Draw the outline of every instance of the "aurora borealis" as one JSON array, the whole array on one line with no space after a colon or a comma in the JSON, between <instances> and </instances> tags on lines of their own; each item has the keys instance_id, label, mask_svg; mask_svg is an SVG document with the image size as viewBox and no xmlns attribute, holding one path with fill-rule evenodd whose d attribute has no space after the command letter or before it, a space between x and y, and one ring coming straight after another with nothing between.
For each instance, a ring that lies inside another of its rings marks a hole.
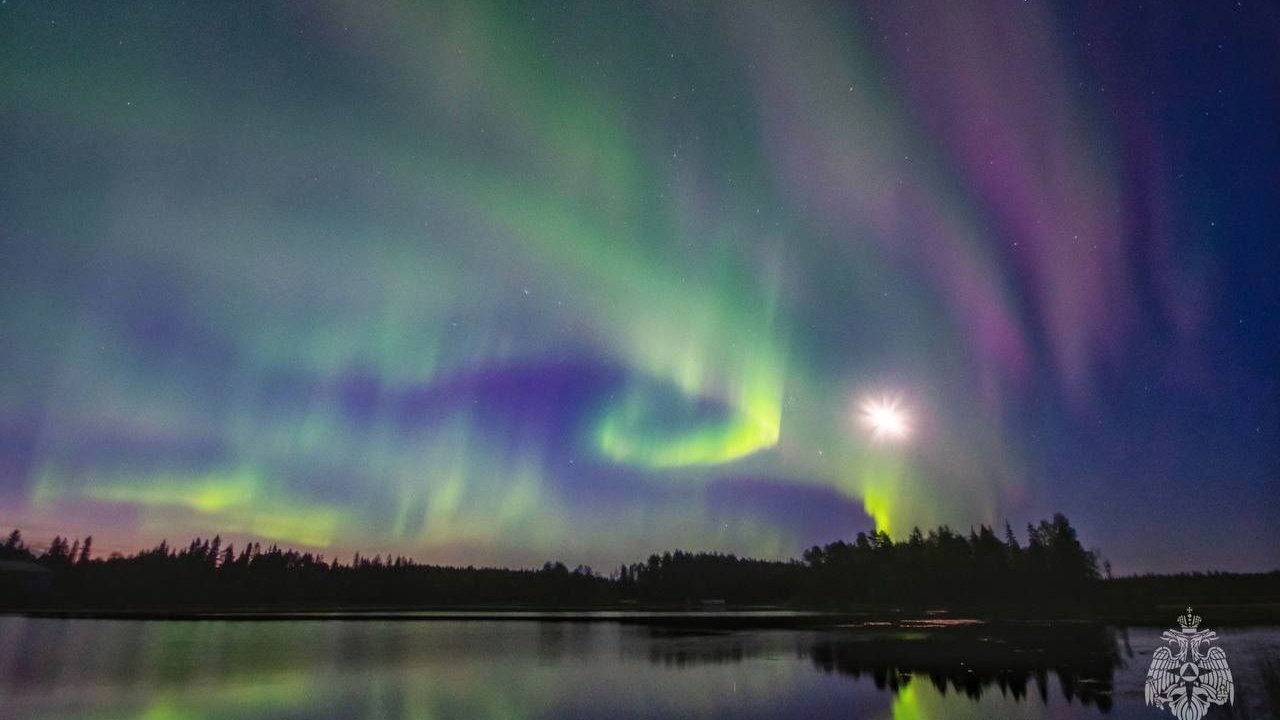
<instances>
[{"instance_id":1,"label":"aurora borealis","mask_svg":"<svg viewBox=\"0 0 1280 720\"><path fill-rule=\"evenodd\" d=\"M339 552L399 552L433 562L527 564L554 558L606 566L677 546L776 557L875 526L901 537L913 526L1023 523L1061 509L1119 570L1270 569L1280 564L1280 291L1280 90L1280 16L1265 3L1124 9L1084 3L313 3L9 3L0 6L0 258L0 523L38 536L95 534L102 551L214 532ZM858 418L865 397L892 397L912 412L909 438L877 443Z\"/></svg>"}]
</instances>

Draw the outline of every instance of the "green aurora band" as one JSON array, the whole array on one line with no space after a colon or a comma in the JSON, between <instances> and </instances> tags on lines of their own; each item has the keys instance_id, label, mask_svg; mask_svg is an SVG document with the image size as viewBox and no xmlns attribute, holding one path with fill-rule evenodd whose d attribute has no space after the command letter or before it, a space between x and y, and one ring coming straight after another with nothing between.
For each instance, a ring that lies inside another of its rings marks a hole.
<instances>
[{"instance_id":1,"label":"green aurora band","mask_svg":"<svg viewBox=\"0 0 1280 720\"><path fill-rule=\"evenodd\" d=\"M1024 298L979 196L945 142L926 131L899 65L833 7L796 3L700 4L656 10L633 4L566 13L534 3L324 3L295 12L280 8L197 9L205 23L179 22L179 7L64 9L53 31L38 8L12 11L35 49L5 48L3 88L14 109L6 135L37 161L15 170L34 203L10 241L23 271L0 288L10 380L0 382L0 422L31 429L30 460L3 486L10 509L0 519L76 533L106 519L119 542L212 531L331 549L376 548L454 562L533 562L555 555L606 562L676 545L785 557L820 534L876 527L902 537L915 525L1017 521L1024 497L1022 448L1008 439L1006 410L1036 362L1052 366L1065 395L1087 391L1108 336L1058 302L1058 287L1095 289L1099 312L1124 306L1123 247L1105 247L1112 260L1052 256L1045 299ZM1076 101L1052 106L1075 154L1043 202L1079 215L1082 234L1110 238L1116 180L1106 137ZM875 442L857 423L858 400L881 392L900 396L913 416L913 436L901 444ZM1054 89L1072 86L1070 62L1050 43L1019 49ZM780 489L828 513L814 521L771 500L722 501L739 485Z\"/></svg>"},{"instance_id":2,"label":"green aurora band","mask_svg":"<svg viewBox=\"0 0 1280 720\"><path fill-rule=\"evenodd\" d=\"M706 66L657 68L658 83L692 95L651 132L640 108L654 104L639 90L603 89L604 78L565 69L522 23L484 2L429 9L389 4L372 16L338 4L320 19L288 18L321 35L344 27L347 60L375 69L393 88L376 109L355 98L332 106L304 91L281 100L267 91L295 69L243 91L208 87L215 79L164 71L165 45L135 51L150 82L136 83L116 64L113 72L80 68L88 56L27 69L15 88L30 116L149 155L112 183L120 194L94 258L108 269L150 265L181 270L177 301L198 304L203 323L233 334L239 360L223 411L189 408L181 368L140 356L84 307L44 319L68 324L41 445L32 506L51 515L80 500L131 505L148 534L161 534L178 519L208 528L315 546L372 541L412 548L532 541L538 552L559 549L570 538L534 526L557 513L536 439L511 452L487 438L483 421L460 407L428 437L403 439L375 418L369 431L356 434L333 405L306 408L293 418L262 417L251 410L278 367L331 381L352 367L369 368L385 386L428 385L469 369L580 351L628 371L580 432L602 462L639 468L638 477L686 483L751 472L835 488L862 502L879 527L894 530L916 522L990 516L991 492L965 493L981 510L923 480L910 452L871 448L848 424L844 399L832 406L825 388L844 379L805 365L806 347L794 344L797 319L784 285L807 274L805 226L777 205L767 156L738 119L708 112L721 102L748 109L754 93L727 45ZM110 422L122 412L146 434L215 433L233 462L185 472L157 456L78 467L71 447L86 421ZM166 191L164 153L177 150L191 163L206 155L227 158L230 177L256 177L256 185L229 188L219 172L193 194ZM389 498L386 509L321 498L294 477L348 468ZM672 532L693 542L740 543L757 552L786 552L788 540L764 527L721 538L697 532L698 517L665 511ZM365 176L364 198L331 197L304 176L322 167ZM297 208L330 201L376 205L388 217L312 218ZM848 108L884 129L895 122L893 109L875 98L853 98ZM621 45L608 62L641 64L651 49ZM651 512L622 512L620 527L654 527ZM554 300L554 309L519 310L523 299ZM105 272L103 293L132 293ZM699 417L699 404L716 404L716 418ZM883 265L872 247L851 250ZM138 31L154 40L164 20Z\"/></svg>"}]
</instances>

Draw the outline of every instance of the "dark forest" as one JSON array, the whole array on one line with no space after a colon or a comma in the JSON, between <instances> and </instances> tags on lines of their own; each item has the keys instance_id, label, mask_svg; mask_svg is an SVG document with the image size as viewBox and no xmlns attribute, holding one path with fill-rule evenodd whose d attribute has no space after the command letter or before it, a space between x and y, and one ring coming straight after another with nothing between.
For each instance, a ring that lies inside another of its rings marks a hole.
<instances>
[{"instance_id":1,"label":"dark forest","mask_svg":"<svg viewBox=\"0 0 1280 720\"><path fill-rule=\"evenodd\" d=\"M986 525L963 534L945 526L924 532L918 529L898 543L882 531L807 549L800 560L770 561L717 553L671 551L604 572L549 561L538 569L436 566L405 557L356 554L347 560L254 542L238 548L216 536L175 547L166 542L131 555L92 556L93 539L54 538L44 552L34 552L15 528L0 547L2 606L38 610L284 610L338 608L713 608L774 607L823 610L917 613L939 609L987 615L1066 617L1121 613L1129 617L1153 613L1160 603L1241 602L1280 597L1280 574L1151 576L1112 579L1098 552L1085 549L1067 518L1060 514L1027 527L1021 540L1008 524L1001 535Z\"/></svg>"}]
</instances>

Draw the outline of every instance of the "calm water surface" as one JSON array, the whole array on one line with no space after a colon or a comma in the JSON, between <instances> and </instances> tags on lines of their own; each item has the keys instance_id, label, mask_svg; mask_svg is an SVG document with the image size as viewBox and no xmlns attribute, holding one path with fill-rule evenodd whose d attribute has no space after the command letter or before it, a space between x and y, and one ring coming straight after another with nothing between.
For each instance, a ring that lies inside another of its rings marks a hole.
<instances>
[{"instance_id":1,"label":"calm water surface","mask_svg":"<svg viewBox=\"0 0 1280 720\"><path fill-rule=\"evenodd\" d=\"M0 718L148 719L383 718L802 718L883 719L961 718L1171 718L1143 705L1142 682L1151 650L1158 646L1161 628L1024 630L973 628L697 631L617 624L537 621L187 622L52 620L0 617ZM1218 630L1237 680L1236 708L1216 708L1208 717L1274 718L1280 705L1280 627Z\"/></svg>"}]
</instances>

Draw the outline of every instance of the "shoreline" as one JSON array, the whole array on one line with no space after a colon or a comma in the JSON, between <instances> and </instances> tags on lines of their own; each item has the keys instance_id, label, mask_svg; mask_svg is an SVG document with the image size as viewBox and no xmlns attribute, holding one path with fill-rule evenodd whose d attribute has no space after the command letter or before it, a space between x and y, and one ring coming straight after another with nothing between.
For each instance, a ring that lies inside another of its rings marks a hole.
<instances>
[{"instance_id":1,"label":"shoreline","mask_svg":"<svg viewBox=\"0 0 1280 720\"><path fill-rule=\"evenodd\" d=\"M698 610L663 608L594 608L550 609L519 607L479 608L328 608L279 610L259 608L221 610L217 609L17 608L0 610L0 616L40 619L172 622L477 622L612 623L625 625L714 630L815 630L838 629L941 630L965 627L1093 625L1139 626L1161 627L1170 624L1172 606L1151 612L1064 615L1055 617L1009 614L966 613L960 610L900 611L873 610L865 611L765 608ZM1280 625L1280 605L1201 606L1213 615L1215 628Z\"/></svg>"}]
</instances>

